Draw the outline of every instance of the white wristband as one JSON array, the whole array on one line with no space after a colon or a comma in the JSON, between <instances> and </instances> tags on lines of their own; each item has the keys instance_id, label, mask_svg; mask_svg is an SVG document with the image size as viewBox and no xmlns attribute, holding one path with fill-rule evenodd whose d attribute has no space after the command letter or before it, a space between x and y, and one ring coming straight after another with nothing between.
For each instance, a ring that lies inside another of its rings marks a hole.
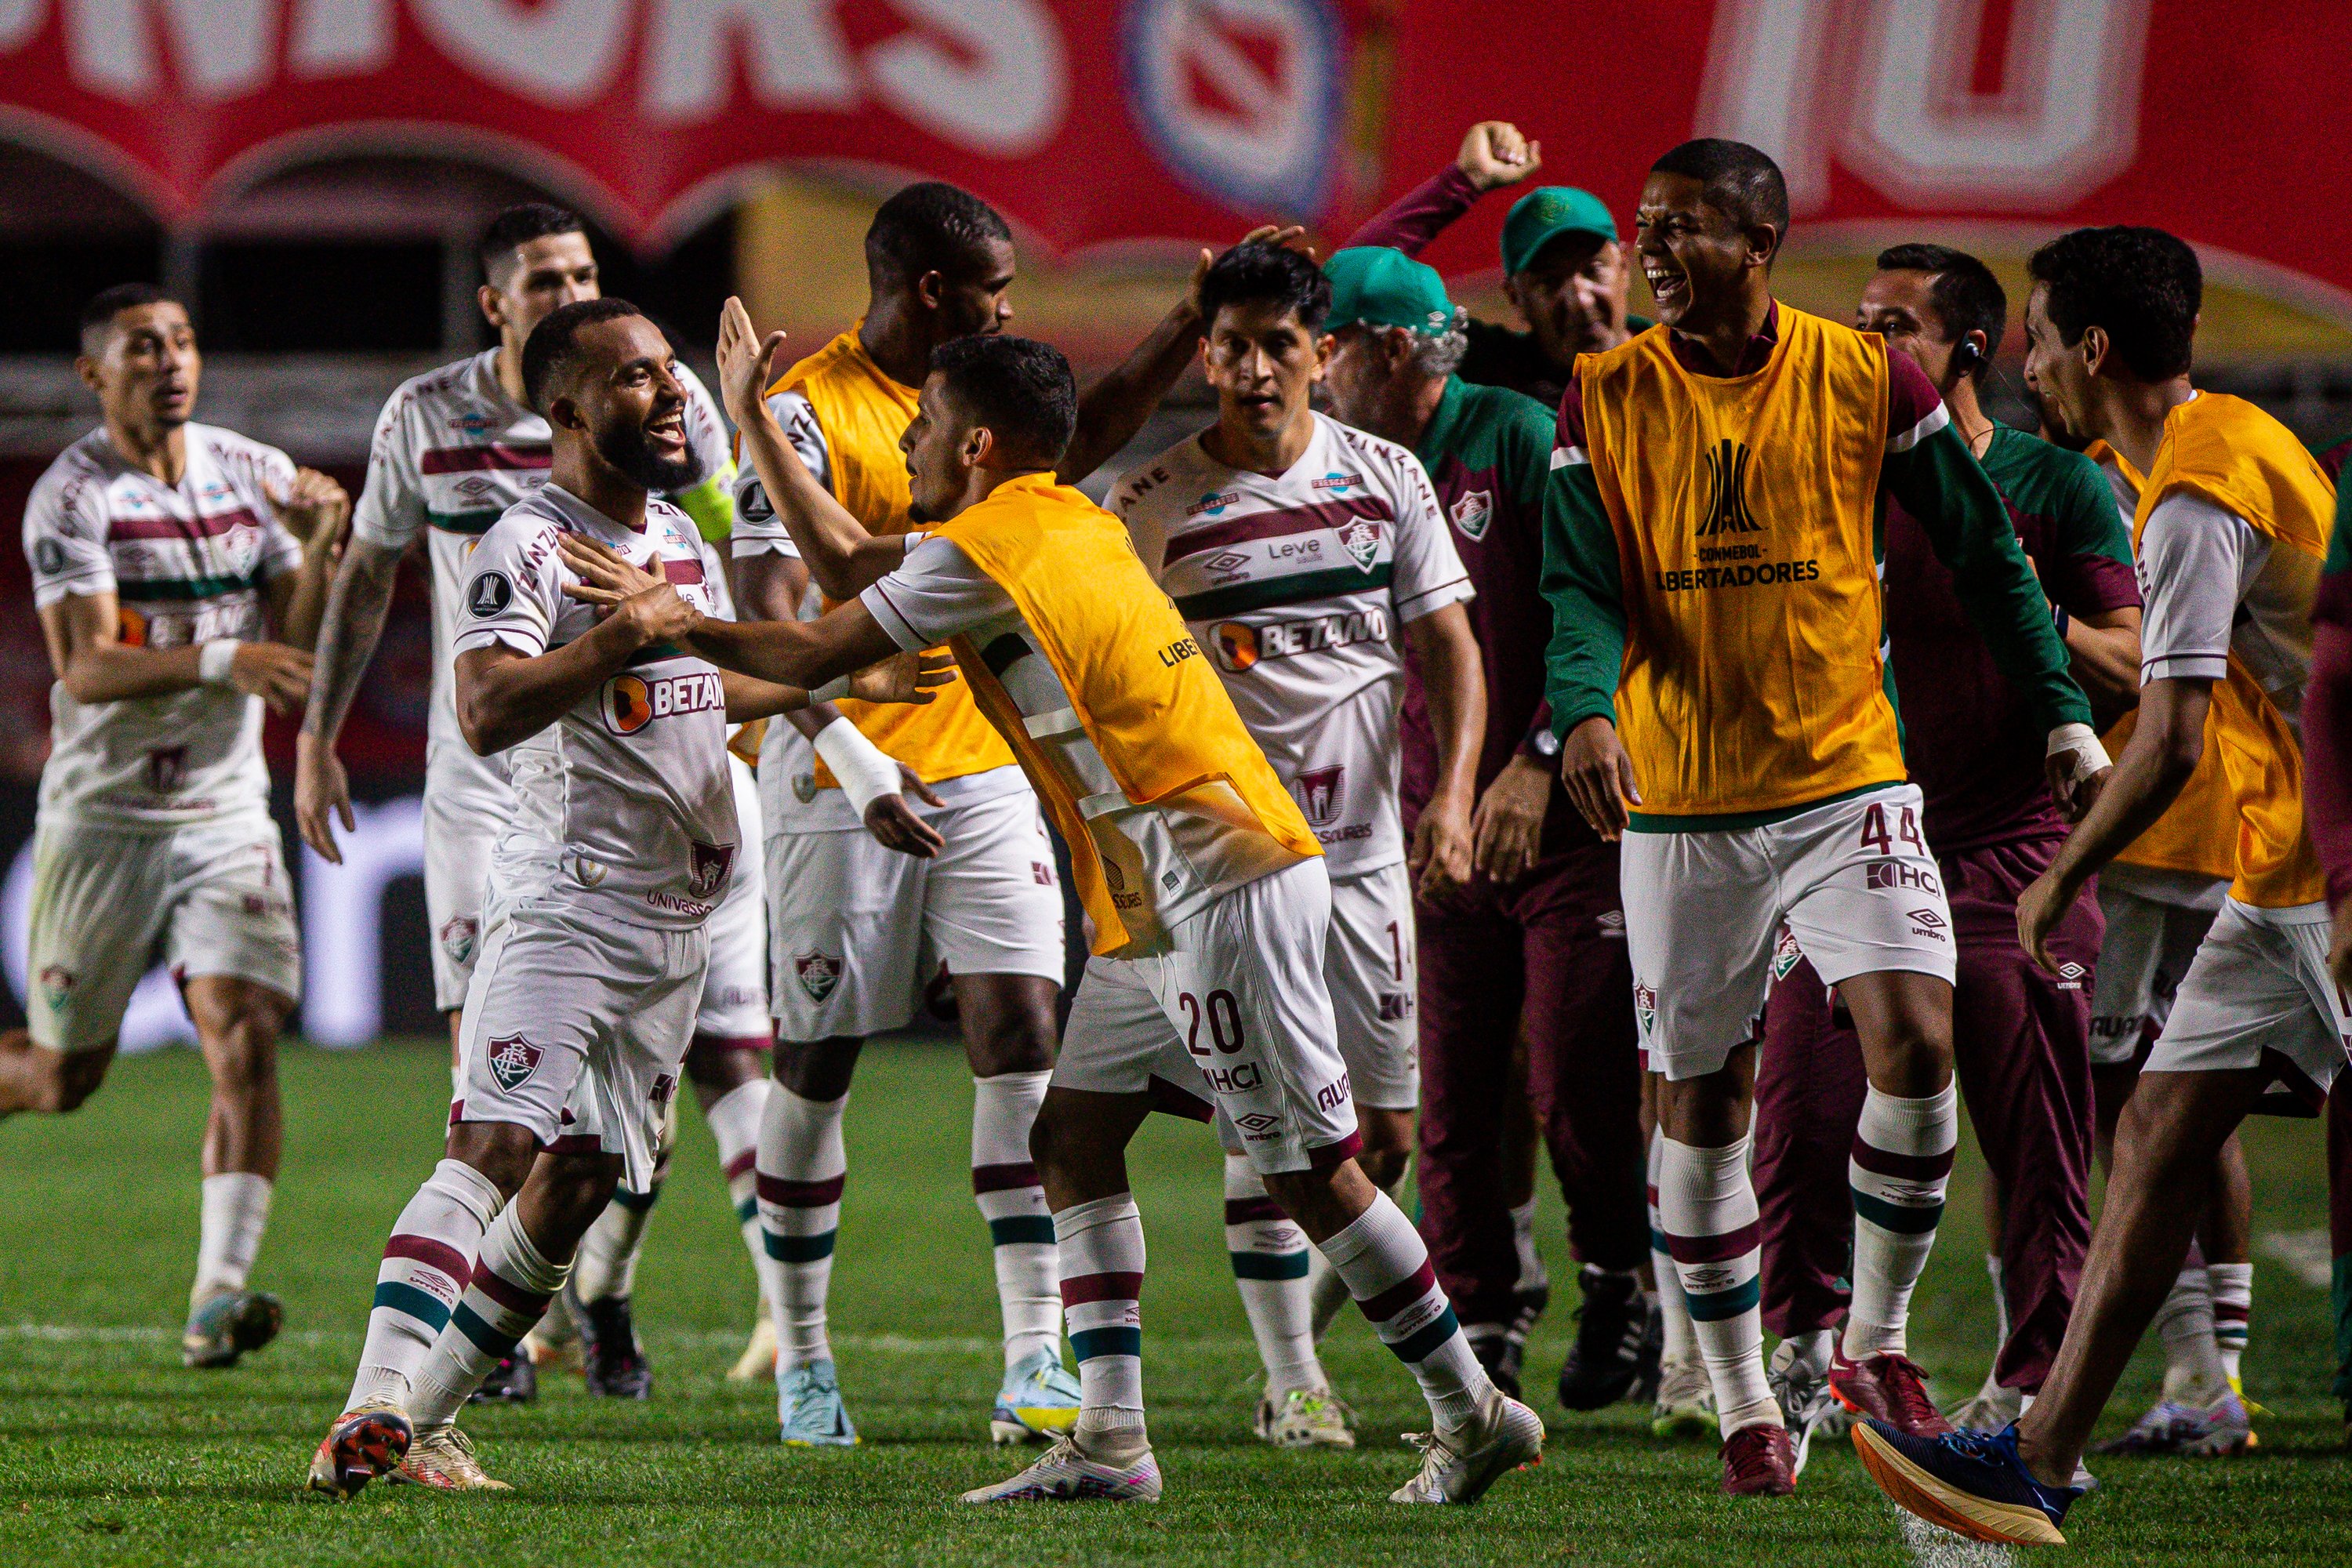
<instances>
[{"instance_id":1,"label":"white wristband","mask_svg":"<svg viewBox=\"0 0 2352 1568\"><path fill-rule=\"evenodd\" d=\"M2109 767L2111 761L2098 737L2088 724L2067 722L2049 732L2045 755L2053 758L2063 752L2072 754L2073 761L2070 777L2076 780L2088 777Z\"/></svg>"},{"instance_id":2,"label":"white wristband","mask_svg":"<svg viewBox=\"0 0 2352 1568\"><path fill-rule=\"evenodd\" d=\"M850 676L841 676L809 692L809 700L811 703L837 701L850 696Z\"/></svg>"},{"instance_id":3,"label":"white wristband","mask_svg":"<svg viewBox=\"0 0 2352 1568\"><path fill-rule=\"evenodd\" d=\"M201 646L199 657L199 678L202 684L214 687L228 687L232 685L232 672L234 662L240 642L234 638L219 638L207 641Z\"/></svg>"},{"instance_id":4,"label":"white wristband","mask_svg":"<svg viewBox=\"0 0 2352 1568\"><path fill-rule=\"evenodd\" d=\"M814 751L832 772L861 823L871 803L880 797L901 793L902 784L898 763L883 752L845 718L836 720L818 733L814 742Z\"/></svg>"}]
</instances>

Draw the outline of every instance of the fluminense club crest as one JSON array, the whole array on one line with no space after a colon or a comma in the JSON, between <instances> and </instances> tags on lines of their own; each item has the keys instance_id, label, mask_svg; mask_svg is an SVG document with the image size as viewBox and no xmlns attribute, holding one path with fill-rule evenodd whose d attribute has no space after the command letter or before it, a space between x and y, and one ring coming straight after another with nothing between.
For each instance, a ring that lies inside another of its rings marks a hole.
<instances>
[{"instance_id":1,"label":"fluminense club crest","mask_svg":"<svg viewBox=\"0 0 2352 1568\"><path fill-rule=\"evenodd\" d=\"M843 972L843 959L811 950L794 956L796 978L802 988L814 1002L823 1003L835 988Z\"/></svg>"},{"instance_id":2,"label":"fluminense club crest","mask_svg":"<svg viewBox=\"0 0 2352 1568\"><path fill-rule=\"evenodd\" d=\"M1655 989L1644 984L1637 983L1633 990L1637 1021L1641 1031L1645 1037L1654 1029L1657 1012L1657 1000Z\"/></svg>"},{"instance_id":3,"label":"fluminense club crest","mask_svg":"<svg viewBox=\"0 0 2352 1568\"><path fill-rule=\"evenodd\" d=\"M542 1058L542 1049L518 1035L491 1039L487 1061L493 1077L505 1091L513 1092L534 1074Z\"/></svg>"},{"instance_id":4,"label":"fluminense club crest","mask_svg":"<svg viewBox=\"0 0 2352 1568\"><path fill-rule=\"evenodd\" d=\"M1361 570L1369 574L1375 565L1381 540L1380 527L1376 520L1360 517L1339 531L1340 542Z\"/></svg>"},{"instance_id":5,"label":"fluminense club crest","mask_svg":"<svg viewBox=\"0 0 2352 1568\"><path fill-rule=\"evenodd\" d=\"M1450 510L1450 518L1454 527L1466 538L1474 542L1481 540L1490 526L1494 512L1492 491L1482 489L1465 492L1456 500Z\"/></svg>"}]
</instances>

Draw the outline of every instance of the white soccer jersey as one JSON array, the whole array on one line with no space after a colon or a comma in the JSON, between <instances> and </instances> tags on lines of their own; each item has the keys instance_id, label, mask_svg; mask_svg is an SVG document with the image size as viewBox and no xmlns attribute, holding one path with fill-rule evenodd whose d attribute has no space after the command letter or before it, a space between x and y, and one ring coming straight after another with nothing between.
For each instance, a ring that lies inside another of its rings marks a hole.
<instances>
[{"instance_id":1,"label":"white soccer jersey","mask_svg":"<svg viewBox=\"0 0 2352 1568\"><path fill-rule=\"evenodd\" d=\"M192 423L184 426L185 468L180 484L169 487L122 459L100 427L59 455L33 489L25 511L24 536L37 605L46 607L71 595L117 595L124 642L167 648L224 637L255 641L268 636L263 584L300 565L301 548L278 520L268 490L289 486L297 470L284 453L224 429ZM126 826L168 827L267 806L269 782L259 745L262 702L233 689L204 686L162 697L83 704L58 684L52 687L52 750L39 790L41 812Z\"/></svg>"},{"instance_id":2,"label":"white soccer jersey","mask_svg":"<svg viewBox=\"0 0 2352 1568\"><path fill-rule=\"evenodd\" d=\"M1474 594L1423 468L1410 451L1316 413L1313 436L1300 459L1280 477L1235 470L1210 457L1196 436L1128 475L1112 493L1109 507L1129 523L1140 558L1160 582L1216 666L1239 712L1323 843L1333 879L1375 870L1404 858L1399 801L1399 714L1405 676L1401 626Z\"/></svg>"},{"instance_id":3,"label":"white soccer jersey","mask_svg":"<svg viewBox=\"0 0 2352 1568\"><path fill-rule=\"evenodd\" d=\"M353 532L385 550L403 549L425 532L433 583L434 675L428 718L428 788L503 816L509 802L503 757L480 758L468 748L457 726L451 665L454 638L467 623L460 591L475 544L507 510L544 485L552 459L550 430L544 418L510 398L498 379L494 348L412 379L396 390L378 418L365 484L354 511ZM729 434L709 393L682 363L676 372L688 395L686 426L688 441L709 475L725 475L731 464Z\"/></svg>"},{"instance_id":4,"label":"white soccer jersey","mask_svg":"<svg viewBox=\"0 0 2352 1568\"><path fill-rule=\"evenodd\" d=\"M601 904L625 924L674 929L698 926L723 898L740 844L726 750L725 700L719 673L708 663L669 645L656 643L553 723L504 753L516 805L492 868L493 887L509 900L530 891L560 892L569 902ZM598 615L562 590L575 578L557 552L558 536L570 531L597 539L646 570L657 570L706 615L717 610L697 529L684 512L658 499L649 500L643 532L623 527L551 483L509 510L478 542L463 589L465 625L453 642L453 655L503 643L532 658L592 631Z\"/></svg>"}]
</instances>

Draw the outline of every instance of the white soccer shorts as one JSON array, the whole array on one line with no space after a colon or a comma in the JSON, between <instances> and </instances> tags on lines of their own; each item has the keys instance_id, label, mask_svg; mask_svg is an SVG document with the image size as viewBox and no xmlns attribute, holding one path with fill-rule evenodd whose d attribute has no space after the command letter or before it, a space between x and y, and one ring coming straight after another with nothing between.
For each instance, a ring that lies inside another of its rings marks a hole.
<instances>
[{"instance_id":1,"label":"white soccer shorts","mask_svg":"<svg viewBox=\"0 0 2352 1568\"><path fill-rule=\"evenodd\" d=\"M1358 1106L1410 1111L1419 1106L1420 1089L1416 1012L1417 972L1411 873L1402 861L1375 870L1331 881L1331 917L1323 970L1337 1028L1337 1038Z\"/></svg>"},{"instance_id":2,"label":"white soccer shorts","mask_svg":"<svg viewBox=\"0 0 2352 1568\"><path fill-rule=\"evenodd\" d=\"M1329 879L1318 857L1231 889L1172 929L1166 954L1135 959L1091 958L1073 1001L1052 1083L1064 1089L1108 1094L1150 1094L1159 1109L1204 1121L1220 1111L1256 1170L1265 1175L1328 1167L1356 1153L1360 1142L1351 1089L1323 978L1326 935L1330 923Z\"/></svg>"},{"instance_id":3,"label":"white soccer shorts","mask_svg":"<svg viewBox=\"0 0 2352 1568\"><path fill-rule=\"evenodd\" d=\"M227 976L248 980L297 1001L300 994L301 953L279 828L266 813L256 811L151 833L64 820L37 824L30 910L27 1027L36 1045L69 1054L111 1047L131 994L160 948L176 979Z\"/></svg>"},{"instance_id":4,"label":"white soccer shorts","mask_svg":"<svg viewBox=\"0 0 2352 1568\"><path fill-rule=\"evenodd\" d=\"M2213 1071L2263 1067L2272 1070L2279 1086L2316 1116L2352 1043L2352 1023L2344 995L2328 973L2331 920L2324 901L2279 910L2256 908L2230 898L2223 905L2180 985L2168 1017L2143 1070L2148 1072Z\"/></svg>"},{"instance_id":5,"label":"white soccer shorts","mask_svg":"<svg viewBox=\"0 0 2352 1568\"><path fill-rule=\"evenodd\" d=\"M482 943L485 891L497 842L509 818L511 803L487 798L470 777L443 784L428 763L423 804L425 890L436 1009L446 1012L462 1007Z\"/></svg>"},{"instance_id":6,"label":"white soccer shorts","mask_svg":"<svg viewBox=\"0 0 2352 1568\"><path fill-rule=\"evenodd\" d=\"M1626 833L1622 843L1621 880L1639 1032L1649 1068L1676 1081L1719 1071L1735 1047L1756 1038L1782 925L1827 985L1869 973L1905 970L1952 980L1957 962L1950 918L1937 868L1920 832L1922 796L1916 785L1904 784L1817 806L1765 826L1720 830Z\"/></svg>"},{"instance_id":7,"label":"white soccer shorts","mask_svg":"<svg viewBox=\"0 0 2352 1568\"><path fill-rule=\"evenodd\" d=\"M453 1122L510 1122L523 1125L552 1152L610 1152L625 1159L624 1186L649 1191L666 1119L677 1091L681 1065L690 1044L709 952L704 929L663 930L627 925L613 919L609 904L588 910L541 895L495 910L465 1004Z\"/></svg>"},{"instance_id":8,"label":"white soccer shorts","mask_svg":"<svg viewBox=\"0 0 2352 1568\"><path fill-rule=\"evenodd\" d=\"M920 812L946 841L937 857L923 860L885 847L862 828L769 836L766 851L770 900L771 1001L780 1039L802 1042L870 1036L907 1026L913 1016L924 959L944 962L951 974L1032 973L1060 983L1065 974L1064 910L1052 846L1034 795L1024 790L964 806Z\"/></svg>"},{"instance_id":9,"label":"white soccer shorts","mask_svg":"<svg viewBox=\"0 0 2352 1568\"><path fill-rule=\"evenodd\" d=\"M2095 973L2089 1056L2095 1066L2128 1065L2134 1058L2145 1026L2152 1022L2159 1031L2165 1027L2179 988L2219 909L2203 909L2147 898L2112 870L2101 874L2098 894L2106 926Z\"/></svg>"},{"instance_id":10,"label":"white soccer shorts","mask_svg":"<svg viewBox=\"0 0 2352 1568\"><path fill-rule=\"evenodd\" d=\"M761 855L738 856L731 881L720 903L706 922L710 957L695 1025L695 1034L744 1047L765 1047L771 1038L772 1016L769 1009L767 917ZM741 843L761 843L761 817L753 772L738 757L730 757Z\"/></svg>"}]
</instances>

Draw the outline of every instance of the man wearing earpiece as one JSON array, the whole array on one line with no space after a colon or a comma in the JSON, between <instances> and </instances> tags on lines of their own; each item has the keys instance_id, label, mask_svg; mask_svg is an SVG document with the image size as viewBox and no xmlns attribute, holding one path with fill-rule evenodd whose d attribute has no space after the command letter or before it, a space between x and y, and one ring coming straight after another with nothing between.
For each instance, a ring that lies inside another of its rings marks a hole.
<instances>
[{"instance_id":1,"label":"man wearing earpiece","mask_svg":"<svg viewBox=\"0 0 2352 1568\"><path fill-rule=\"evenodd\" d=\"M1990 1398L2013 1418L2018 1396L2037 1390L2064 1331L2089 1234L2087 1184L2094 1131L2089 1047L2090 999L2103 923L2095 900L2080 900L2052 937L2055 975L2039 969L2017 942L2015 899L2050 862L2067 828L2043 779L2044 738L2021 696L1997 670L1918 523L1892 503L1885 514L1883 577L1891 666L1910 774L1925 794L1925 833L1945 886L1958 958L1952 1017L1957 1074L2000 1204L1987 1260L2002 1308L2003 1342L1985 1392L1957 1417L1984 1419L1977 1405ZM1952 422L1997 488L2047 597L2074 676L2104 719L2134 698L2138 676L2139 602L2126 528L2099 470L2085 458L1991 421L1978 400L2007 323L2006 294L1978 258L1935 245L1901 245L1883 252L1857 306L1854 323L1916 362L1941 393ZM1770 999L1757 1078L1757 1187L1764 1243L1760 1282L1765 1324L1790 1344L1774 1358L1775 1379L1801 1441L1811 1352L1827 1367L1827 1330L1843 1315L1850 1207L1845 1163L1866 1087L1853 1026L1807 963L1792 956Z\"/></svg>"}]
</instances>

